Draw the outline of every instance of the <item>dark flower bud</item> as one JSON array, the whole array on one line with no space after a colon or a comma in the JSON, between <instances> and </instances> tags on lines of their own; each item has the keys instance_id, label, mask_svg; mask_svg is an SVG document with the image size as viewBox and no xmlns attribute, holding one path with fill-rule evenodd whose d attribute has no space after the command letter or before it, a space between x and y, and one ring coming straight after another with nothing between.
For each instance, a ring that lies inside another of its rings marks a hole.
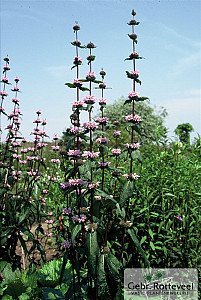
<instances>
[{"instance_id":1,"label":"dark flower bud","mask_svg":"<svg viewBox=\"0 0 201 300\"><path fill-rule=\"evenodd\" d=\"M78 119L78 115L75 113L74 113L70 115L70 118L76 120Z\"/></svg>"},{"instance_id":2,"label":"dark flower bud","mask_svg":"<svg viewBox=\"0 0 201 300\"><path fill-rule=\"evenodd\" d=\"M129 56L130 59L137 59L139 56L140 55L136 52L132 52Z\"/></svg>"},{"instance_id":3,"label":"dark flower bud","mask_svg":"<svg viewBox=\"0 0 201 300\"><path fill-rule=\"evenodd\" d=\"M122 173L117 171L112 171L111 174L112 176L117 177L121 176Z\"/></svg>"},{"instance_id":4,"label":"dark flower bud","mask_svg":"<svg viewBox=\"0 0 201 300\"><path fill-rule=\"evenodd\" d=\"M116 121L115 122L114 120L113 125L117 126L120 125L120 122Z\"/></svg>"},{"instance_id":5,"label":"dark flower bud","mask_svg":"<svg viewBox=\"0 0 201 300\"><path fill-rule=\"evenodd\" d=\"M91 55L89 55L88 57L87 55L87 59L90 63L90 61L94 61L95 60L95 56Z\"/></svg>"},{"instance_id":6,"label":"dark flower bud","mask_svg":"<svg viewBox=\"0 0 201 300\"><path fill-rule=\"evenodd\" d=\"M81 44L82 43L78 40L75 40L72 44L79 47Z\"/></svg>"},{"instance_id":7,"label":"dark flower bud","mask_svg":"<svg viewBox=\"0 0 201 300\"><path fill-rule=\"evenodd\" d=\"M105 89L106 87L106 86L105 82L103 82L99 84L99 88Z\"/></svg>"},{"instance_id":8,"label":"dark flower bud","mask_svg":"<svg viewBox=\"0 0 201 300\"><path fill-rule=\"evenodd\" d=\"M134 17L136 14L136 13L133 8L131 15L132 14Z\"/></svg>"},{"instance_id":9,"label":"dark flower bud","mask_svg":"<svg viewBox=\"0 0 201 300\"><path fill-rule=\"evenodd\" d=\"M87 44L87 48L95 48L95 45L91 42Z\"/></svg>"},{"instance_id":10,"label":"dark flower bud","mask_svg":"<svg viewBox=\"0 0 201 300\"><path fill-rule=\"evenodd\" d=\"M137 21L133 19L127 24L132 25L136 25L137 23Z\"/></svg>"},{"instance_id":11,"label":"dark flower bud","mask_svg":"<svg viewBox=\"0 0 201 300\"><path fill-rule=\"evenodd\" d=\"M76 24L76 25L73 26L73 30L76 31L80 30L80 26Z\"/></svg>"},{"instance_id":12,"label":"dark flower bud","mask_svg":"<svg viewBox=\"0 0 201 300\"><path fill-rule=\"evenodd\" d=\"M136 40L137 38L137 34L133 33L131 34L129 34L129 36L132 40Z\"/></svg>"},{"instance_id":13,"label":"dark flower bud","mask_svg":"<svg viewBox=\"0 0 201 300\"><path fill-rule=\"evenodd\" d=\"M9 58L7 57L3 59L5 60L3 61L7 61L5 62L9 63Z\"/></svg>"},{"instance_id":14,"label":"dark flower bud","mask_svg":"<svg viewBox=\"0 0 201 300\"><path fill-rule=\"evenodd\" d=\"M106 74L107 73L103 70L101 70L100 73L101 76L105 76Z\"/></svg>"}]
</instances>

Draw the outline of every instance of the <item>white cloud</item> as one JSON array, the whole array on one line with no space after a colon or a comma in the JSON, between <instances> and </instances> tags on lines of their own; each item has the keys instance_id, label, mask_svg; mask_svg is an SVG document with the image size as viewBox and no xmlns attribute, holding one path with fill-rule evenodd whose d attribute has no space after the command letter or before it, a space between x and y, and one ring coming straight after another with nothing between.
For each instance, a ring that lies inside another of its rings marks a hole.
<instances>
[{"instance_id":1,"label":"white cloud","mask_svg":"<svg viewBox=\"0 0 201 300\"><path fill-rule=\"evenodd\" d=\"M69 69L72 67L70 66L65 65L61 65L59 66L50 66L45 68L45 71L49 72L51 75L58 78L59 77L64 77Z\"/></svg>"},{"instance_id":2,"label":"white cloud","mask_svg":"<svg viewBox=\"0 0 201 300\"><path fill-rule=\"evenodd\" d=\"M201 132L201 101L200 97L201 93L201 90L197 89L193 89L185 92L185 96L176 97L172 97L172 100L171 100L165 105L167 109L168 113L168 118L167 116L166 124L170 131L168 136L172 136L174 131L178 124L185 123L191 123L194 128L194 133L190 136L194 137L198 135L196 134Z\"/></svg>"},{"instance_id":3,"label":"white cloud","mask_svg":"<svg viewBox=\"0 0 201 300\"><path fill-rule=\"evenodd\" d=\"M183 57L179 59L178 59L177 63L175 63L172 67L172 72L176 75L185 71L189 69L194 67L199 66L201 67L200 63L201 59L201 53L199 49L199 52L197 51L193 53L190 55ZM189 75L190 77L190 74Z\"/></svg>"},{"instance_id":4,"label":"white cloud","mask_svg":"<svg viewBox=\"0 0 201 300\"><path fill-rule=\"evenodd\" d=\"M194 40L185 35L183 35L179 33L174 29L168 26L158 22L156 22L158 26L163 29L167 31L166 32L173 36L186 42L190 44L189 45L193 46L198 47L200 48L201 46L201 42L196 40Z\"/></svg>"}]
</instances>

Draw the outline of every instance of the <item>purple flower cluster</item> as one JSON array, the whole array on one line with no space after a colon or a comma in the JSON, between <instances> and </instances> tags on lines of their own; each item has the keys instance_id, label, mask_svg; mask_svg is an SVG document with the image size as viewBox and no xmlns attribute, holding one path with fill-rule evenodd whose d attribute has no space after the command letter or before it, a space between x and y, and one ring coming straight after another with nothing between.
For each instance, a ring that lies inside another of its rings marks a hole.
<instances>
[{"instance_id":1,"label":"purple flower cluster","mask_svg":"<svg viewBox=\"0 0 201 300\"><path fill-rule=\"evenodd\" d=\"M68 215L73 214L73 212L71 208L66 209L68 208L63 208L62 213L64 215Z\"/></svg>"},{"instance_id":2,"label":"purple flower cluster","mask_svg":"<svg viewBox=\"0 0 201 300\"><path fill-rule=\"evenodd\" d=\"M82 81L78 79L74 79L73 82L74 86L79 88L80 87L84 84L83 83Z\"/></svg>"},{"instance_id":3,"label":"purple flower cluster","mask_svg":"<svg viewBox=\"0 0 201 300\"><path fill-rule=\"evenodd\" d=\"M84 130L83 129L76 126L71 126L70 128L70 132L74 134L80 133Z\"/></svg>"},{"instance_id":4,"label":"purple flower cluster","mask_svg":"<svg viewBox=\"0 0 201 300\"><path fill-rule=\"evenodd\" d=\"M51 163L58 164L60 163L60 160L58 159L51 159Z\"/></svg>"},{"instance_id":5,"label":"purple flower cluster","mask_svg":"<svg viewBox=\"0 0 201 300\"><path fill-rule=\"evenodd\" d=\"M135 70L137 71L130 70L132 71L128 72L127 73L128 78L135 79L137 79L139 76L139 71Z\"/></svg>"},{"instance_id":6,"label":"purple flower cluster","mask_svg":"<svg viewBox=\"0 0 201 300\"><path fill-rule=\"evenodd\" d=\"M72 186L78 187L79 185L80 187L85 186L85 188L88 184L87 182L80 178L78 179L70 179L66 182L60 183L60 188L64 190L67 189Z\"/></svg>"},{"instance_id":7,"label":"purple flower cluster","mask_svg":"<svg viewBox=\"0 0 201 300\"><path fill-rule=\"evenodd\" d=\"M116 155L120 155L121 153L121 149L116 148L118 149L114 148L111 150L112 154Z\"/></svg>"},{"instance_id":8,"label":"purple flower cluster","mask_svg":"<svg viewBox=\"0 0 201 300\"><path fill-rule=\"evenodd\" d=\"M140 123L142 121L140 116L131 114L131 115L125 117L125 120L129 122L136 123Z\"/></svg>"},{"instance_id":9,"label":"purple flower cluster","mask_svg":"<svg viewBox=\"0 0 201 300\"><path fill-rule=\"evenodd\" d=\"M106 117L98 117L96 121L100 124L102 125L106 125L106 124L108 120L108 118Z\"/></svg>"},{"instance_id":10,"label":"purple flower cluster","mask_svg":"<svg viewBox=\"0 0 201 300\"><path fill-rule=\"evenodd\" d=\"M100 153L101 152L97 152L91 151L93 152L88 151L84 151L82 155L84 158L88 159L89 158L93 159L94 158L98 158Z\"/></svg>"},{"instance_id":11,"label":"purple flower cluster","mask_svg":"<svg viewBox=\"0 0 201 300\"><path fill-rule=\"evenodd\" d=\"M136 150L140 148L140 144L138 143L133 143L131 144L127 143L123 145L128 149L132 149Z\"/></svg>"},{"instance_id":12,"label":"purple flower cluster","mask_svg":"<svg viewBox=\"0 0 201 300\"><path fill-rule=\"evenodd\" d=\"M100 137L102 138L97 138L96 141L97 143L102 144L107 144L110 140L107 138Z\"/></svg>"},{"instance_id":13,"label":"purple flower cluster","mask_svg":"<svg viewBox=\"0 0 201 300\"><path fill-rule=\"evenodd\" d=\"M83 128L88 130L92 129L90 130L95 130L97 128L98 124L95 122L90 122L92 121L84 123L83 124Z\"/></svg>"},{"instance_id":14,"label":"purple flower cluster","mask_svg":"<svg viewBox=\"0 0 201 300\"><path fill-rule=\"evenodd\" d=\"M93 81L97 78L96 77L94 72L87 72L86 76L86 80L89 81Z\"/></svg>"},{"instance_id":15,"label":"purple flower cluster","mask_svg":"<svg viewBox=\"0 0 201 300\"><path fill-rule=\"evenodd\" d=\"M76 65L81 65L82 63L82 58L80 56L76 56L75 58L74 56L73 63Z\"/></svg>"},{"instance_id":16,"label":"purple flower cluster","mask_svg":"<svg viewBox=\"0 0 201 300\"><path fill-rule=\"evenodd\" d=\"M84 106L84 102L81 100L79 101L74 101L72 105L74 106L72 107L79 108L80 108Z\"/></svg>"},{"instance_id":17,"label":"purple flower cluster","mask_svg":"<svg viewBox=\"0 0 201 300\"><path fill-rule=\"evenodd\" d=\"M100 99L99 100L99 105L106 105L107 104L107 100L103 98L102 98Z\"/></svg>"},{"instance_id":18,"label":"purple flower cluster","mask_svg":"<svg viewBox=\"0 0 201 300\"><path fill-rule=\"evenodd\" d=\"M85 104L94 104L96 102L97 98L95 96L91 95L87 96L83 99L83 100Z\"/></svg>"},{"instance_id":19,"label":"purple flower cluster","mask_svg":"<svg viewBox=\"0 0 201 300\"><path fill-rule=\"evenodd\" d=\"M69 249L70 248L72 244L71 245L71 240L69 239L70 240L66 240L61 244L64 249ZM74 239L73 244L73 246L76 246L77 243Z\"/></svg>"},{"instance_id":20,"label":"purple flower cluster","mask_svg":"<svg viewBox=\"0 0 201 300\"><path fill-rule=\"evenodd\" d=\"M138 179L140 176L135 173L130 173L132 174L123 174L123 177L127 179L131 178L132 179Z\"/></svg>"},{"instance_id":21,"label":"purple flower cluster","mask_svg":"<svg viewBox=\"0 0 201 300\"><path fill-rule=\"evenodd\" d=\"M133 92L129 92L128 97L128 98L132 100L136 100L139 96L140 95L136 92L132 91Z\"/></svg>"},{"instance_id":22,"label":"purple flower cluster","mask_svg":"<svg viewBox=\"0 0 201 300\"><path fill-rule=\"evenodd\" d=\"M115 137L120 137L121 135L121 131L115 130L113 134Z\"/></svg>"},{"instance_id":23,"label":"purple flower cluster","mask_svg":"<svg viewBox=\"0 0 201 300\"><path fill-rule=\"evenodd\" d=\"M70 156L75 157L80 157L80 154L81 156L80 150L69 150L67 154Z\"/></svg>"},{"instance_id":24,"label":"purple flower cluster","mask_svg":"<svg viewBox=\"0 0 201 300\"><path fill-rule=\"evenodd\" d=\"M84 223L85 222L87 218L86 215L81 214L80 216L77 215L72 217L72 220L79 223Z\"/></svg>"},{"instance_id":25,"label":"purple flower cluster","mask_svg":"<svg viewBox=\"0 0 201 300\"><path fill-rule=\"evenodd\" d=\"M108 167L111 163L112 162L98 162L98 166L102 168Z\"/></svg>"}]
</instances>

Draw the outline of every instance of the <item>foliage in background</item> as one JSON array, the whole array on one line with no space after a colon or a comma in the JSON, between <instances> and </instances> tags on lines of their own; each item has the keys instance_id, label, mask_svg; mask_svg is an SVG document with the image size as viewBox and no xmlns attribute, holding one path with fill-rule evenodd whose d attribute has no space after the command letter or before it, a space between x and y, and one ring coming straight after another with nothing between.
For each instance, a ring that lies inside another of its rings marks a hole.
<instances>
[{"instance_id":1,"label":"foliage in background","mask_svg":"<svg viewBox=\"0 0 201 300\"><path fill-rule=\"evenodd\" d=\"M163 108L161 108L158 111L146 102L137 102L135 105L135 110L136 114L140 114L143 120L143 121L140 127L140 131L136 132L135 135L136 140L143 144L152 141L156 141L162 138L166 138L167 130L164 124L165 119L167 115L167 111ZM127 127L127 124L125 120L124 116L129 114L131 110L131 104L124 105L125 101L125 97L121 97L113 103L106 106L105 113L109 117L107 132L109 138L112 136L113 128L114 127L113 122L117 119L120 123L119 130L121 130L120 144L122 144L129 139L130 133ZM110 145L113 146L112 139Z\"/></svg>"},{"instance_id":2,"label":"foliage in background","mask_svg":"<svg viewBox=\"0 0 201 300\"><path fill-rule=\"evenodd\" d=\"M189 123L182 123L184 124L179 124L175 130L176 135L178 135L180 142L182 142L186 144L190 145L190 132L194 130L192 125Z\"/></svg>"}]
</instances>

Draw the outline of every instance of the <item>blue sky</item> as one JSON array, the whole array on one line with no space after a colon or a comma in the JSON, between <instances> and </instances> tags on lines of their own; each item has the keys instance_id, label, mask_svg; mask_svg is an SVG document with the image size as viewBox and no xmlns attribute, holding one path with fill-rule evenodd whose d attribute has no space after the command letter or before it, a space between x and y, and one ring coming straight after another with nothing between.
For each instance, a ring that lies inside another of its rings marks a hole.
<instances>
[{"instance_id":1,"label":"blue sky","mask_svg":"<svg viewBox=\"0 0 201 300\"><path fill-rule=\"evenodd\" d=\"M10 61L11 71L7 74L11 82L16 75L20 77L19 85L22 91L20 95L23 118L22 133L27 139L34 126L32 122L38 109L42 110L42 117L47 119L47 132L51 137L56 133L61 136L62 131L69 125L69 116L71 112L71 105L75 98L75 90L67 88L63 83L70 82L75 78L75 69L71 71L73 57L75 56L75 49L70 43L75 39L72 28L77 20L81 28L79 32L79 38L83 45L91 41L98 47L93 51L96 56L93 68L97 76L102 66L107 73L106 82L113 89L104 91L109 104L122 96L126 96L132 88L131 80L126 78L125 70L132 70L131 62L123 60L133 51L131 41L127 35L131 29L127 24L131 17L131 11L133 7L137 13L136 17L141 23L135 28L138 36L137 52L146 59L137 61L137 68L140 72L141 86L136 86L140 96L149 96L150 104L158 109L162 106L166 108L169 114L165 125L169 128L169 136L173 137L176 126L181 123L188 122L192 124L195 130L192 137L201 132L201 106L200 102L201 82L201 1L182 0L168 1L163 0L137 1L91 1L11 1L1 1L0 13L1 19L1 67L3 63L3 58L8 54ZM80 77L84 77L88 69L86 58L88 50L80 50L79 55L83 58L84 64L80 68ZM7 111L12 110L8 100L13 96L11 92L4 106ZM100 98L100 91L94 90L95 96ZM3 126L6 124L4 117ZM87 94L82 92L83 97Z\"/></svg>"}]
</instances>

